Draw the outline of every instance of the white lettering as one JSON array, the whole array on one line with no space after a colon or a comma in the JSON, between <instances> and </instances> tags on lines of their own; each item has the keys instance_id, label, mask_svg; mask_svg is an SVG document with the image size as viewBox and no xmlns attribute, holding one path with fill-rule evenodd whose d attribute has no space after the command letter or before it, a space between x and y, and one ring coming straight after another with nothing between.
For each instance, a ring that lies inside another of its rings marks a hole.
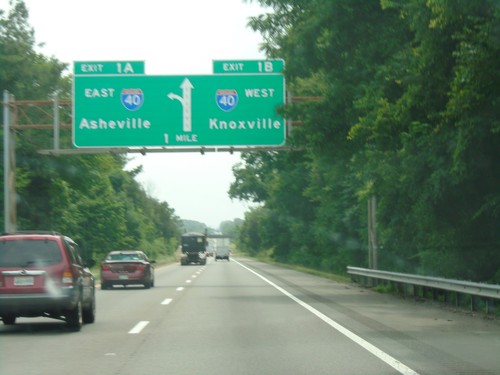
<instances>
[{"instance_id":1,"label":"white lettering","mask_svg":"<svg viewBox=\"0 0 500 375\"><path fill-rule=\"evenodd\" d=\"M84 92L85 97L90 98L104 98L113 97L114 95L114 88L100 88L102 89L94 88L86 88L85 87Z\"/></svg>"},{"instance_id":2,"label":"white lettering","mask_svg":"<svg viewBox=\"0 0 500 375\"><path fill-rule=\"evenodd\" d=\"M81 68L82 72L89 73L95 73L102 72L103 70L103 64L82 64Z\"/></svg>"},{"instance_id":3,"label":"white lettering","mask_svg":"<svg viewBox=\"0 0 500 375\"><path fill-rule=\"evenodd\" d=\"M271 130L275 129L277 130L281 129L282 125L281 121L268 118L259 118L255 120L249 120L227 121L219 120L216 118L209 118L209 130L238 130L236 129L244 130Z\"/></svg>"},{"instance_id":4,"label":"white lettering","mask_svg":"<svg viewBox=\"0 0 500 375\"><path fill-rule=\"evenodd\" d=\"M128 73L134 74L134 68L132 68L132 64L127 62L122 65L121 63L116 63L116 69L120 75L122 73L125 74L130 74Z\"/></svg>"},{"instance_id":5,"label":"white lettering","mask_svg":"<svg viewBox=\"0 0 500 375\"><path fill-rule=\"evenodd\" d=\"M252 89L245 89L245 93L247 97L260 98L264 98L273 97L275 89L271 88L254 88Z\"/></svg>"},{"instance_id":6,"label":"white lettering","mask_svg":"<svg viewBox=\"0 0 500 375\"><path fill-rule=\"evenodd\" d=\"M176 137L176 141L178 142L182 142L193 143L198 142L198 138L197 134L177 134Z\"/></svg>"},{"instance_id":7,"label":"white lettering","mask_svg":"<svg viewBox=\"0 0 500 375\"><path fill-rule=\"evenodd\" d=\"M128 62L125 66L124 71L124 73L134 73L134 71L131 64L129 63Z\"/></svg>"},{"instance_id":8,"label":"white lettering","mask_svg":"<svg viewBox=\"0 0 500 375\"><path fill-rule=\"evenodd\" d=\"M79 129L83 129L96 130L96 129L103 130L108 129L112 130L129 129L150 129L152 124L149 120L145 120L141 118L129 118L122 120L106 120L101 118L94 120L90 120L86 118L82 118L79 125Z\"/></svg>"},{"instance_id":9,"label":"white lettering","mask_svg":"<svg viewBox=\"0 0 500 375\"><path fill-rule=\"evenodd\" d=\"M88 121L84 118L83 118L80 123L80 124L79 128L82 129L86 128L88 129L90 128L89 125Z\"/></svg>"},{"instance_id":10,"label":"white lettering","mask_svg":"<svg viewBox=\"0 0 500 375\"><path fill-rule=\"evenodd\" d=\"M244 67L244 64L242 63L223 63L223 70L227 72L235 72L242 71Z\"/></svg>"}]
</instances>

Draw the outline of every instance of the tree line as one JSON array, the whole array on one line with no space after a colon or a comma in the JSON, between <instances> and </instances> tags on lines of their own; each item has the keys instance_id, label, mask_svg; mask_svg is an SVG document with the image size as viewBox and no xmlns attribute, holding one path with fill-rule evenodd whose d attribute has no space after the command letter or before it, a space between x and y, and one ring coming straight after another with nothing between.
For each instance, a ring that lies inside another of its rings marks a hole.
<instances>
[{"instance_id":1,"label":"tree line","mask_svg":"<svg viewBox=\"0 0 500 375\"><path fill-rule=\"evenodd\" d=\"M239 234L239 247L252 254L267 253L279 261L304 265L327 271L344 273L347 265L368 267L368 201L375 196L378 263L380 269L470 280L500 283L500 10L498 0L384 0L376 1L354 0L259 0L259 4L269 6L273 11L252 18L248 25L263 35L262 50L271 58L284 58L287 89L293 98L319 98L315 100L295 100L281 108L281 113L294 124L288 143L301 151L245 153L242 164L233 169L235 177L230 189L230 196L260 204L246 215Z\"/></svg>"},{"instance_id":2,"label":"tree line","mask_svg":"<svg viewBox=\"0 0 500 375\"><path fill-rule=\"evenodd\" d=\"M73 238L95 259L101 259L109 250L128 249L142 249L153 259L172 256L176 249L182 225L174 210L166 203L150 197L134 178L141 172L141 167L126 171L128 160L127 156L106 154L64 156L41 156L37 150L52 148L52 135L45 130L32 129L28 130L16 130L15 139L16 147L17 228L21 230L48 230L60 232ZM35 30L29 25L29 13L23 1L17 0L11 3L11 9L0 13L0 89L9 91L18 100L45 100L57 92L60 98L71 98L71 76L66 74L67 65L53 57L48 57L36 51ZM61 130L61 148L71 148L71 132L67 130ZM28 115L33 123L43 123L46 119L41 111L37 112L32 108ZM61 122L71 123L70 112L61 111ZM2 214L0 225L4 227L4 219ZM3 202L3 177L1 196Z\"/></svg>"}]
</instances>

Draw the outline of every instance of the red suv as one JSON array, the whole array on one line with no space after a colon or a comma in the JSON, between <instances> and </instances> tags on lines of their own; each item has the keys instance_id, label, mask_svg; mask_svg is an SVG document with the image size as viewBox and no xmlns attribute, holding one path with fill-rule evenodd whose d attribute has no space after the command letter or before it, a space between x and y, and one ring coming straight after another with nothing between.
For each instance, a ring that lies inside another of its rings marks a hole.
<instances>
[{"instance_id":1,"label":"red suv","mask_svg":"<svg viewBox=\"0 0 500 375\"><path fill-rule=\"evenodd\" d=\"M92 260L84 262L78 245L70 238L55 232L16 232L18 233L0 235L0 317L7 326L15 323L17 317L33 317L42 316L66 321L67 327L76 331L80 330L82 323L93 323L95 319L95 278L88 268L96 263Z\"/></svg>"}]
</instances>

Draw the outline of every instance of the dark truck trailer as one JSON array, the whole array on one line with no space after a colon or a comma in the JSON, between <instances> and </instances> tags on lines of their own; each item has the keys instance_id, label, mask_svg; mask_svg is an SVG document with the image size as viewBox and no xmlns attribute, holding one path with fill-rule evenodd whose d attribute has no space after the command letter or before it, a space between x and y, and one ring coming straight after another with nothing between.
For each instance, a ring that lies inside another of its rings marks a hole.
<instances>
[{"instance_id":1,"label":"dark truck trailer","mask_svg":"<svg viewBox=\"0 0 500 375\"><path fill-rule=\"evenodd\" d=\"M187 265L193 263L205 265L207 260L206 253L208 243L206 235L202 233L196 232L190 232L182 235L181 240L181 250L182 252L180 261L181 265Z\"/></svg>"}]
</instances>

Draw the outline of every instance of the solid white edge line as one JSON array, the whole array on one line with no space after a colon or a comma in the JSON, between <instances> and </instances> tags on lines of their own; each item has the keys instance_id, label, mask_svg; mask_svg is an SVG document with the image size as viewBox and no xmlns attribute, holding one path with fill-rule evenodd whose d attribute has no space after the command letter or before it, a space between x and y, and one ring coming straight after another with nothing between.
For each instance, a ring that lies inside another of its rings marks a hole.
<instances>
[{"instance_id":1,"label":"solid white edge line","mask_svg":"<svg viewBox=\"0 0 500 375\"><path fill-rule=\"evenodd\" d=\"M141 332L149 323L149 321L141 321L135 325L128 333L131 334L137 334Z\"/></svg>"},{"instance_id":2,"label":"solid white edge line","mask_svg":"<svg viewBox=\"0 0 500 375\"><path fill-rule=\"evenodd\" d=\"M346 328L325 315L313 307L309 305L258 273L248 267L233 259L235 263L246 269L257 276L270 285L315 315L336 330L371 353L403 375L419 375L419 374L398 360L378 348Z\"/></svg>"}]
</instances>

